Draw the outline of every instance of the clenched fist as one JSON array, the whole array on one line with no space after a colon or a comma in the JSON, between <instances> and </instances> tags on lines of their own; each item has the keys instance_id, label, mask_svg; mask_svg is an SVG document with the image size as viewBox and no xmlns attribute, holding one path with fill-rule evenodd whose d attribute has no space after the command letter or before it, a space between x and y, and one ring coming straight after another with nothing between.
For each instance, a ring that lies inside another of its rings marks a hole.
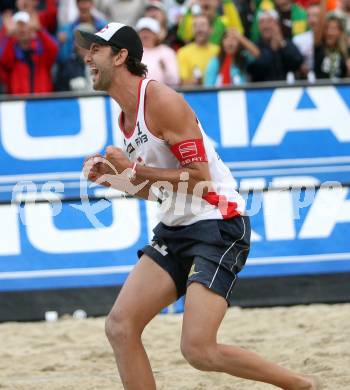
<instances>
[{"instance_id":1,"label":"clenched fist","mask_svg":"<svg viewBox=\"0 0 350 390\"><path fill-rule=\"evenodd\" d=\"M101 185L108 187L112 187L119 190L133 194L139 189L131 183L132 169L133 164L125 155L122 149L108 145L105 152L105 156L98 154L93 155L86 158L83 165L83 175L89 180Z\"/></svg>"}]
</instances>

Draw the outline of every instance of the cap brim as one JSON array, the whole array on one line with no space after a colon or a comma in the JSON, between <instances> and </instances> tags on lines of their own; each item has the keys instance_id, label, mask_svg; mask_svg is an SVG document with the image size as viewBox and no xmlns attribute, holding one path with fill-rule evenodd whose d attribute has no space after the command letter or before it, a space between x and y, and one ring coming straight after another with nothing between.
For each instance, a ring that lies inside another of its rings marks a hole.
<instances>
[{"instance_id":1,"label":"cap brim","mask_svg":"<svg viewBox=\"0 0 350 390\"><path fill-rule=\"evenodd\" d=\"M108 45L108 41L107 41L100 37L92 33L87 32L79 30L76 30L74 34L75 36L75 41L78 46L89 50L92 44L95 43L104 45Z\"/></svg>"}]
</instances>

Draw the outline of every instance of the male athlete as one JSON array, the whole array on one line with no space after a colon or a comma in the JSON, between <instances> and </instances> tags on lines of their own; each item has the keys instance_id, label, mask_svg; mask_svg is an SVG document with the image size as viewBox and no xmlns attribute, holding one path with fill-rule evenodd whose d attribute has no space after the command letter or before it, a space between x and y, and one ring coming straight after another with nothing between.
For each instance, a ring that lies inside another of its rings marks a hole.
<instances>
[{"instance_id":1,"label":"male athlete","mask_svg":"<svg viewBox=\"0 0 350 390\"><path fill-rule=\"evenodd\" d=\"M107 92L119 105L122 110L119 121L124 138L124 149L108 146L104 156L91 156L85 161L84 172L90 180L128 192L145 199L158 200L160 204L161 222L155 227L153 241L138 252L139 260L126 281L106 321L106 333L114 352L121 379L126 390L152 390L157 388L149 361L141 341L141 335L146 325L164 308L186 293L181 342L181 351L190 364L199 370L224 372L242 378L269 383L284 389L317 389L314 379L285 369L241 348L216 343L217 332L232 298L232 290L238 273L245 263L249 251L250 229L249 220L244 214L244 202L234 189L235 184L230 172L217 155L193 112L181 96L170 88L145 78L147 69L141 62L143 50L139 37L131 27L112 22L95 35L77 30L76 37L78 45L88 50L84 60L90 67L94 89Z\"/></svg>"}]
</instances>

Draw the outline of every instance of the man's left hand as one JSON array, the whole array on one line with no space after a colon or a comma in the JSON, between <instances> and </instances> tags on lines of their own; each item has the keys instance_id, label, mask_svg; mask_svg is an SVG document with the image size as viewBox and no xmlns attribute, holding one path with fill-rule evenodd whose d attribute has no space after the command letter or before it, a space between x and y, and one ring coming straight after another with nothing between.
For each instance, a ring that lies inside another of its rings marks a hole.
<instances>
[{"instance_id":1,"label":"man's left hand","mask_svg":"<svg viewBox=\"0 0 350 390\"><path fill-rule=\"evenodd\" d=\"M129 168L132 168L133 164L132 163L129 159L124 153L123 150L117 147L112 146L108 146L106 149L105 154L105 159L107 160L114 166L118 173L122 173L124 171Z\"/></svg>"}]
</instances>

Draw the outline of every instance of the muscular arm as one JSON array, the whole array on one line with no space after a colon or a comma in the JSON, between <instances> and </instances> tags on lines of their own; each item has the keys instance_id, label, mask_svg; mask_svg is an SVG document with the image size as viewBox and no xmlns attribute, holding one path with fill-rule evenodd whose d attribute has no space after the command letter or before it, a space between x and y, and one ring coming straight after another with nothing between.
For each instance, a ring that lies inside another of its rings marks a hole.
<instances>
[{"instance_id":1,"label":"muscular arm","mask_svg":"<svg viewBox=\"0 0 350 390\"><path fill-rule=\"evenodd\" d=\"M154 82L149 84L149 89L147 92L146 121L151 132L159 138L165 140L170 147L183 141L194 139L202 139L202 134L200 130L194 113L182 96L171 89ZM139 167L137 176L141 178L147 178L151 180L167 180L176 186L180 180L179 175L184 172L188 172L189 176L189 190L192 190L195 185L200 181L206 181L210 180L209 168L207 162L193 162L180 169L164 169L144 167Z\"/></svg>"},{"instance_id":2,"label":"muscular arm","mask_svg":"<svg viewBox=\"0 0 350 390\"><path fill-rule=\"evenodd\" d=\"M154 135L166 141L169 147L183 141L194 139L202 139L202 135L197 123L194 113L182 97L171 89L155 82L151 82L147 88L147 101L145 117L148 127ZM108 185L136 196L146 199L150 199L150 190L151 186L160 182L167 182L174 192L186 190L188 193L192 193L197 183L205 181L210 181L210 174L207 162L192 162L181 168L175 169L159 168L137 165L136 170L136 178L132 180L132 186L125 185L124 188L120 180L113 180L113 168L109 173L111 177L108 184L104 182L100 184ZM109 146L106 150L106 158L119 174L127 169L131 169L133 165L130 161L124 154L121 149ZM143 188L134 193L135 187L142 184L144 184ZM179 187L179 183L184 182L188 182L186 186L183 185ZM88 179L96 181L96 179L90 175ZM203 195L207 192L207 188Z\"/></svg>"}]
</instances>

